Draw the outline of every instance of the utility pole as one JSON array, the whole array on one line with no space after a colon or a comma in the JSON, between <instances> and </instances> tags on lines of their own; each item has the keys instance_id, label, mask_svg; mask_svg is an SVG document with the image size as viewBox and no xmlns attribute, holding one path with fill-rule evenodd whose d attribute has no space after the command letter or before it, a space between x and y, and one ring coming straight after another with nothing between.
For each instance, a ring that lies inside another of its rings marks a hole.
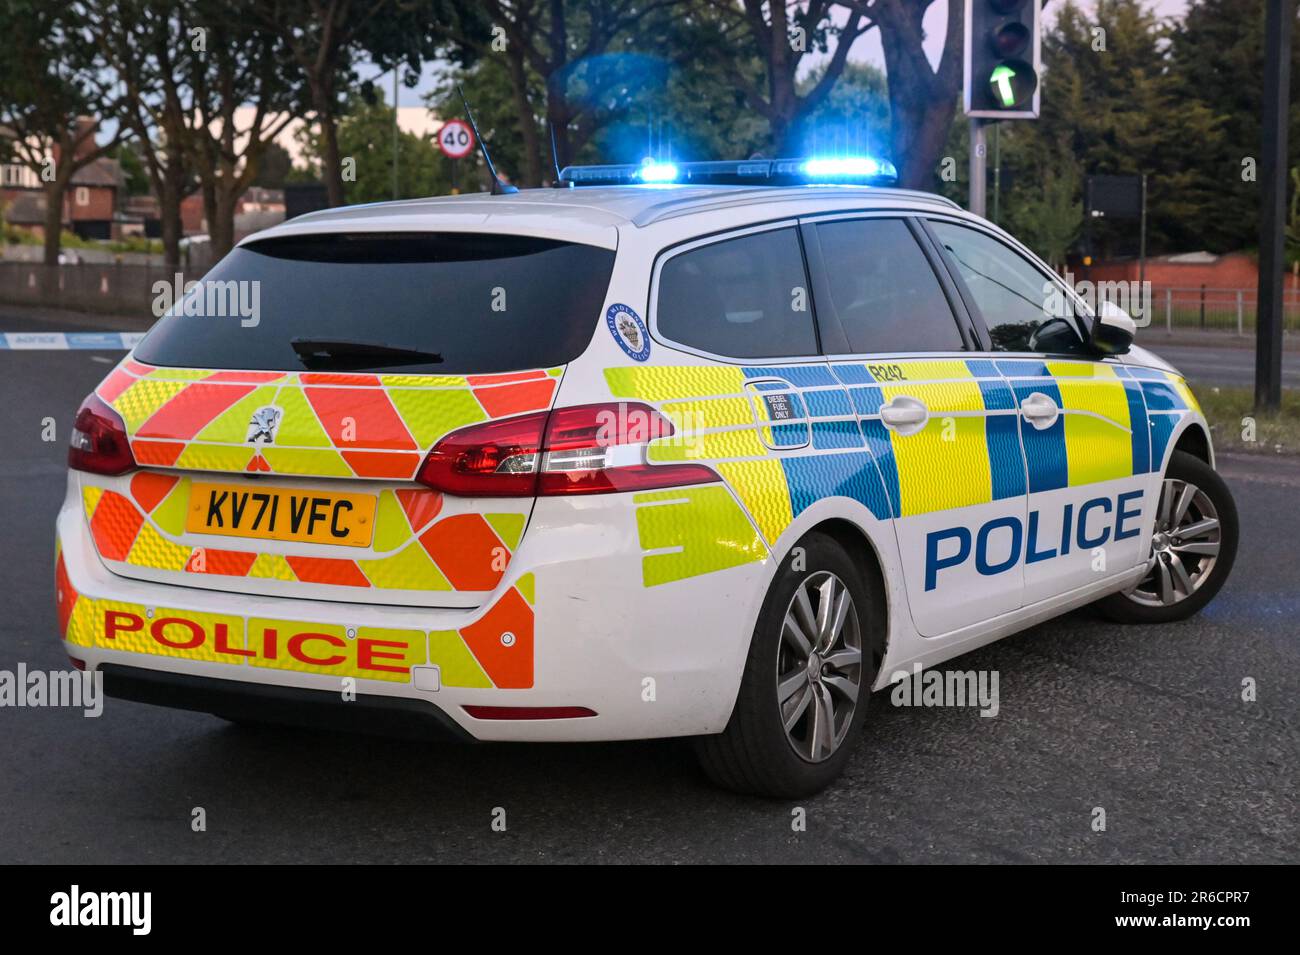
<instances>
[{"instance_id":1,"label":"utility pole","mask_svg":"<svg viewBox=\"0 0 1300 955\"><path fill-rule=\"evenodd\" d=\"M1141 199L1140 222L1139 257L1139 298L1145 311L1147 300L1145 296L1146 284L1147 234L1147 175L1144 171L1141 176ZM1141 317L1149 322L1150 316L1144 311Z\"/></svg>"},{"instance_id":2,"label":"utility pole","mask_svg":"<svg viewBox=\"0 0 1300 955\"><path fill-rule=\"evenodd\" d=\"M969 120L970 160L969 210L980 216L986 216L987 180L987 147L984 120L998 122L1008 119L1038 119L1041 95L1041 0L949 0L949 14L956 16L959 4L964 5L963 26L963 109ZM1000 178L995 187L994 220L1000 216ZM1001 136L995 128L994 138Z\"/></svg>"},{"instance_id":3,"label":"utility pole","mask_svg":"<svg viewBox=\"0 0 1300 955\"><path fill-rule=\"evenodd\" d=\"M1281 400L1281 373L1283 322L1283 280L1285 253L1284 230L1286 219L1287 171L1287 130L1289 111L1290 54L1295 7L1292 0L1267 0L1265 34L1264 104L1262 125L1260 245L1256 329L1255 410L1279 410Z\"/></svg>"},{"instance_id":4,"label":"utility pole","mask_svg":"<svg viewBox=\"0 0 1300 955\"><path fill-rule=\"evenodd\" d=\"M994 142L993 151L993 212L991 221L995 224L1000 224L1001 174L1000 123L994 122L993 127L993 138Z\"/></svg>"},{"instance_id":5,"label":"utility pole","mask_svg":"<svg viewBox=\"0 0 1300 955\"><path fill-rule=\"evenodd\" d=\"M971 118L969 122L970 136L969 180L969 211L981 217L985 215L986 205L986 167L987 153L984 124L980 118Z\"/></svg>"},{"instance_id":6,"label":"utility pole","mask_svg":"<svg viewBox=\"0 0 1300 955\"><path fill-rule=\"evenodd\" d=\"M392 199L396 201L399 197L399 131L398 118L399 66L394 66L393 75L393 109L394 113L393 130L393 172Z\"/></svg>"}]
</instances>

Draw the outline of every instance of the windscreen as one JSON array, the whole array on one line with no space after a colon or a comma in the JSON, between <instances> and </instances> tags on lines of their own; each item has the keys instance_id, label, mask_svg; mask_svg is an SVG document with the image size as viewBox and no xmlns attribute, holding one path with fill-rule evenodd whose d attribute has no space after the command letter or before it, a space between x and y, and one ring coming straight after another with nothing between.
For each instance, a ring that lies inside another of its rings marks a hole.
<instances>
[{"instance_id":1,"label":"windscreen","mask_svg":"<svg viewBox=\"0 0 1300 955\"><path fill-rule=\"evenodd\" d=\"M137 348L136 357L150 364L179 367L292 371L313 370L397 370L418 375L491 373L563 365L578 356L591 339L607 289L615 256L611 250L541 238L483 234L425 233L417 234L336 234L266 239L234 249L164 315Z\"/></svg>"}]
</instances>

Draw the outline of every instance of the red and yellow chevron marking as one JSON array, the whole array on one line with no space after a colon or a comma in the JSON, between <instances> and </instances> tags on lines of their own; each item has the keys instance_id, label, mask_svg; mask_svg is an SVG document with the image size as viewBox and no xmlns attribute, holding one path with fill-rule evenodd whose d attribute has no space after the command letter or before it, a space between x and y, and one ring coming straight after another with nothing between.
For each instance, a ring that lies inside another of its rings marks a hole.
<instances>
[{"instance_id":1,"label":"red and yellow chevron marking","mask_svg":"<svg viewBox=\"0 0 1300 955\"><path fill-rule=\"evenodd\" d=\"M429 632L430 661L440 665L442 684L450 686L514 689L532 688L534 682L534 626L535 582L532 574L525 574L476 622L459 630Z\"/></svg>"},{"instance_id":2,"label":"red and yellow chevron marking","mask_svg":"<svg viewBox=\"0 0 1300 955\"><path fill-rule=\"evenodd\" d=\"M490 591L498 585L520 540L527 516L522 513L457 514L439 519L443 503L442 494L428 489L382 490L377 508L373 558L320 558L180 544L190 492L190 477L147 471L132 475L127 494L92 486L83 487L83 506L95 546L102 557L134 566L179 573L280 579L308 584L389 590Z\"/></svg>"},{"instance_id":3,"label":"red and yellow chevron marking","mask_svg":"<svg viewBox=\"0 0 1300 955\"><path fill-rule=\"evenodd\" d=\"M350 631L343 625L257 618L173 608L162 608L80 595L70 584L60 543L56 540L56 601L61 636L69 645L165 656L179 659L408 683L412 666L429 663L440 666L442 686L509 689L532 687L534 678L534 581L531 574L522 576L477 622L458 630L430 631L359 626Z\"/></svg>"},{"instance_id":4,"label":"red and yellow chevron marking","mask_svg":"<svg viewBox=\"0 0 1300 955\"><path fill-rule=\"evenodd\" d=\"M449 431L486 420L550 408L562 369L556 368L487 375L348 374L202 370L152 367L128 358L109 374L95 391L122 416L137 461L142 465L190 470L239 471L388 480L410 480L417 472L426 451ZM283 413L271 444L250 444L247 439L252 413L270 405Z\"/></svg>"}]
</instances>

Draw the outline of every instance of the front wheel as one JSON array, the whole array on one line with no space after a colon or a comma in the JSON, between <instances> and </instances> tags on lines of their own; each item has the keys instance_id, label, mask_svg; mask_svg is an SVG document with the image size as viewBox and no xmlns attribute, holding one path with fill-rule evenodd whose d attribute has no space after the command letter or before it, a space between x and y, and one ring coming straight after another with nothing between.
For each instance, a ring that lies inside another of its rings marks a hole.
<instances>
[{"instance_id":1,"label":"front wheel","mask_svg":"<svg viewBox=\"0 0 1300 955\"><path fill-rule=\"evenodd\" d=\"M1238 518L1233 496L1220 476L1207 464L1191 454L1174 451L1164 477L1145 577L1130 590L1105 597L1095 605L1105 616L1122 623L1163 623L1187 619L1205 606L1223 585L1234 562L1238 540Z\"/></svg>"},{"instance_id":2,"label":"front wheel","mask_svg":"<svg viewBox=\"0 0 1300 955\"><path fill-rule=\"evenodd\" d=\"M760 612L733 714L723 734L699 739L696 750L706 774L719 785L738 792L789 798L815 794L840 774L859 735L876 673L876 650L883 626L882 600L873 596L851 558L834 538L815 532L802 539L778 570Z\"/></svg>"}]
</instances>

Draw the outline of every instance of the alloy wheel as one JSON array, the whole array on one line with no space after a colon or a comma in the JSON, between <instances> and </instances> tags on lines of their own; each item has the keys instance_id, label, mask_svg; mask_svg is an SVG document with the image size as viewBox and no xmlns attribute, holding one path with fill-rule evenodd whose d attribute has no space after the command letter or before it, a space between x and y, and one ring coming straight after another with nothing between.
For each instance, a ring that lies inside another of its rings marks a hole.
<instances>
[{"instance_id":1,"label":"alloy wheel","mask_svg":"<svg viewBox=\"0 0 1300 955\"><path fill-rule=\"evenodd\" d=\"M790 744L800 757L810 762L821 762L836 752L848 733L862 688L862 629L852 595L841 579L827 570L810 574L796 589L784 617L776 667L776 688L781 718Z\"/></svg>"},{"instance_id":2,"label":"alloy wheel","mask_svg":"<svg viewBox=\"0 0 1300 955\"><path fill-rule=\"evenodd\" d=\"M1150 606L1171 606L1187 599L1208 580L1217 561L1221 539L1220 518L1208 495L1193 483L1177 479L1166 479L1163 483L1146 575L1128 594L1134 602Z\"/></svg>"}]
</instances>

